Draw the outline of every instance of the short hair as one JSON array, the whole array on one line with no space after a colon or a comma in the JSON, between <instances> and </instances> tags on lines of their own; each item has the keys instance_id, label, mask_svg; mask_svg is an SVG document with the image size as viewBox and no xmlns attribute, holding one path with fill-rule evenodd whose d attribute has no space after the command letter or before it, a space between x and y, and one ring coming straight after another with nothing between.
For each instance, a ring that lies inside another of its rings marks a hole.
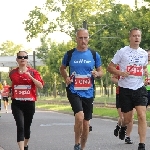
<instances>
[{"instance_id":1,"label":"short hair","mask_svg":"<svg viewBox=\"0 0 150 150\"><path fill-rule=\"evenodd\" d=\"M137 30L139 30L141 33L142 35L142 32L139 28L135 27L131 29L130 28L129 35L130 36L132 31Z\"/></svg>"},{"instance_id":2,"label":"short hair","mask_svg":"<svg viewBox=\"0 0 150 150\"><path fill-rule=\"evenodd\" d=\"M26 51L22 50L18 52L17 55L18 56L20 52L25 52L28 56L28 53Z\"/></svg>"},{"instance_id":3,"label":"short hair","mask_svg":"<svg viewBox=\"0 0 150 150\"><path fill-rule=\"evenodd\" d=\"M87 31L88 33L88 30L84 28L79 28L78 30L77 28L76 36L77 38L77 33L80 31Z\"/></svg>"}]
</instances>

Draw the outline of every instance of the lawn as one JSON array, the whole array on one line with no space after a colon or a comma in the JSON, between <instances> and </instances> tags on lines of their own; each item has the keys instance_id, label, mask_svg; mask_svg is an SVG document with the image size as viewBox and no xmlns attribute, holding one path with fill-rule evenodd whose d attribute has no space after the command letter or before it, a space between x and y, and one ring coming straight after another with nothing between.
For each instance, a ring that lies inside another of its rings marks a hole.
<instances>
[{"instance_id":1,"label":"lawn","mask_svg":"<svg viewBox=\"0 0 150 150\"><path fill-rule=\"evenodd\" d=\"M36 103L36 108L42 109L45 110L57 111L65 113L72 113L72 110L69 103L65 103L65 104L60 103L62 101L66 100L67 102L67 100L65 97L64 99L60 98L56 99L52 98L49 98L43 102L43 100L41 100L39 99ZM118 118L118 114L116 108L112 108L107 106L108 107L100 107L94 106L93 112L93 116L100 116L105 117L116 118L116 119ZM148 109L147 112L147 121L150 121L150 112ZM100 97L100 101L103 102L114 102L110 100L108 101L105 100L103 96L102 100ZM58 101L59 103L50 104L51 103L46 103L45 101L47 101L48 102L49 100L57 102ZM137 120L137 116L135 112L134 119ZM95 102L98 102L98 98L97 99L96 97Z\"/></svg>"}]
</instances>

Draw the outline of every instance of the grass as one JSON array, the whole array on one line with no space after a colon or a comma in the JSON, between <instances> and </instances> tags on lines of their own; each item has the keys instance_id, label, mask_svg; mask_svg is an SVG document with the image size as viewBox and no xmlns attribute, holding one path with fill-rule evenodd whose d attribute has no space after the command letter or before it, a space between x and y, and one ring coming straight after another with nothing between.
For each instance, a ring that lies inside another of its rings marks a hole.
<instances>
[{"instance_id":1,"label":"grass","mask_svg":"<svg viewBox=\"0 0 150 150\"><path fill-rule=\"evenodd\" d=\"M106 94L106 96L104 95L105 96L97 95L96 96L94 100L95 102L110 103L115 103L115 95L111 95L109 98ZM45 100L46 102L46 100L55 101L68 101L67 97L64 96L64 97L57 96L57 98L52 97L48 97L42 96L37 99L41 100Z\"/></svg>"},{"instance_id":2,"label":"grass","mask_svg":"<svg viewBox=\"0 0 150 150\"><path fill-rule=\"evenodd\" d=\"M42 109L44 110L48 110L61 112L66 113L73 113L71 107L69 103L64 105L65 104L49 104L44 102L43 104L43 102L39 100L39 101L36 102L36 108ZM93 115L98 116L105 117L116 118L116 119L118 118L118 114L116 108L100 107L94 107L93 111ZM150 119L150 112L148 109L147 111L147 120L149 123ZM137 116L135 112L134 119L137 120Z\"/></svg>"}]
</instances>

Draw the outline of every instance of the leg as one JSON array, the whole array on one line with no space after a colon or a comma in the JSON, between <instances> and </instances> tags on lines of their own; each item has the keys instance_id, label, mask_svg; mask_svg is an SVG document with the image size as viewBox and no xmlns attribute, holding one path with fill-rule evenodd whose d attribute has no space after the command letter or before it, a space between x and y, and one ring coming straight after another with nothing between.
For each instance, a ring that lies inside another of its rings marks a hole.
<instances>
[{"instance_id":1,"label":"leg","mask_svg":"<svg viewBox=\"0 0 150 150\"><path fill-rule=\"evenodd\" d=\"M83 125L83 129L81 139L81 149L83 150L85 148L88 137L89 131L89 122L91 118L92 120L93 106L93 98L88 98L90 99L84 98L82 98L82 103L84 116Z\"/></svg>"},{"instance_id":2,"label":"leg","mask_svg":"<svg viewBox=\"0 0 150 150\"><path fill-rule=\"evenodd\" d=\"M146 86L144 86L140 88L135 91L134 91L133 95L134 93L133 99L134 97L135 108L137 112L138 122L138 127L139 141L139 145L138 150L145 150L146 133L147 129L146 114L146 108L148 101L147 95L147 91L145 87Z\"/></svg>"},{"instance_id":3,"label":"leg","mask_svg":"<svg viewBox=\"0 0 150 150\"><path fill-rule=\"evenodd\" d=\"M35 111L35 102L25 102L24 107L24 139L25 137L24 142L24 147L28 147L28 144L30 136L30 129L33 118Z\"/></svg>"},{"instance_id":4,"label":"leg","mask_svg":"<svg viewBox=\"0 0 150 150\"><path fill-rule=\"evenodd\" d=\"M133 121L134 117L135 109L133 109L132 114L132 118L131 123L130 121L127 125L126 136L130 137L130 135L132 131L133 125Z\"/></svg>"},{"instance_id":5,"label":"leg","mask_svg":"<svg viewBox=\"0 0 150 150\"><path fill-rule=\"evenodd\" d=\"M83 131L81 137L81 149L84 149L85 148L85 144L86 144L89 132L89 121L85 120L83 120Z\"/></svg>"},{"instance_id":6,"label":"leg","mask_svg":"<svg viewBox=\"0 0 150 150\"><path fill-rule=\"evenodd\" d=\"M117 125L115 131L114 129L114 134L117 138L118 134L118 133L122 124L123 120L123 116L121 110L121 108L119 108L117 109L118 113L119 116Z\"/></svg>"},{"instance_id":7,"label":"leg","mask_svg":"<svg viewBox=\"0 0 150 150\"><path fill-rule=\"evenodd\" d=\"M7 97L3 97L4 103L4 107L6 111L7 114L8 112L8 98Z\"/></svg>"},{"instance_id":8,"label":"leg","mask_svg":"<svg viewBox=\"0 0 150 150\"><path fill-rule=\"evenodd\" d=\"M133 90L125 88L120 87L119 102L120 100L121 111L123 115L124 121L122 122L122 126L120 131L119 132L119 138L122 140L126 139L125 138L127 126L131 121L132 123L133 117L132 119L133 115L133 111L132 111L134 106L133 105L132 96L132 92Z\"/></svg>"},{"instance_id":9,"label":"leg","mask_svg":"<svg viewBox=\"0 0 150 150\"><path fill-rule=\"evenodd\" d=\"M74 112L75 120L74 130L75 136L75 141L74 150L79 150L80 148L81 137L83 129L83 123L84 115L83 111L82 102L81 98L76 94L71 93L71 92L67 86L66 90L67 92L67 96L72 108L73 112Z\"/></svg>"},{"instance_id":10,"label":"leg","mask_svg":"<svg viewBox=\"0 0 150 150\"><path fill-rule=\"evenodd\" d=\"M117 109L119 117L118 120L118 125L121 126L123 122L124 121L122 111L121 113L121 108L119 108Z\"/></svg>"},{"instance_id":11,"label":"leg","mask_svg":"<svg viewBox=\"0 0 150 150\"><path fill-rule=\"evenodd\" d=\"M138 119L138 132L140 139L140 143L145 143L146 139L146 132L147 128L146 115L146 107L144 106L137 106L134 108L136 108Z\"/></svg>"},{"instance_id":12,"label":"leg","mask_svg":"<svg viewBox=\"0 0 150 150\"><path fill-rule=\"evenodd\" d=\"M114 135L117 137L121 126L123 121L123 115L121 111L121 108L119 98L119 94L116 94L116 106L118 113L119 117L118 118L118 122L115 130L114 131Z\"/></svg>"},{"instance_id":13,"label":"leg","mask_svg":"<svg viewBox=\"0 0 150 150\"><path fill-rule=\"evenodd\" d=\"M84 116L83 111L81 111L75 114L75 124L74 128L75 134L75 143L77 146L80 142L80 137L81 137L83 133L82 134L83 128L83 122Z\"/></svg>"},{"instance_id":14,"label":"leg","mask_svg":"<svg viewBox=\"0 0 150 150\"><path fill-rule=\"evenodd\" d=\"M5 100L6 104L6 113L8 113L8 107L9 103L8 102L8 97L6 97L6 102Z\"/></svg>"},{"instance_id":15,"label":"leg","mask_svg":"<svg viewBox=\"0 0 150 150\"><path fill-rule=\"evenodd\" d=\"M16 105L13 101L11 105L12 111L12 113L16 122L17 130L17 139L18 145L20 150L24 150L24 118L23 113L19 106L17 105Z\"/></svg>"},{"instance_id":16,"label":"leg","mask_svg":"<svg viewBox=\"0 0 150 150\"><path fill-rule=\"evenodd\" d=\"M121 130L120 128L119 134L119 138L122 140L126 139L125 138L127 126L132 120L132 111L130 111L126 113L123 113L124 121L122 123Z\"/></svg>"},{"instance_id":17,"label":"leg","mask_svg":"<svg viewBox=\"0 0 150 150\"><path fill-rule=\"evenodd\" d=\"M133 126L133 122L135 109L133 109L132 114L133 117L132 118L131 122L128 123L130 124L127 124L126 136L125 141L126 144L132 144L133 142L130 138L130 134L131 134Z\"/></svg>"}]
</instances>

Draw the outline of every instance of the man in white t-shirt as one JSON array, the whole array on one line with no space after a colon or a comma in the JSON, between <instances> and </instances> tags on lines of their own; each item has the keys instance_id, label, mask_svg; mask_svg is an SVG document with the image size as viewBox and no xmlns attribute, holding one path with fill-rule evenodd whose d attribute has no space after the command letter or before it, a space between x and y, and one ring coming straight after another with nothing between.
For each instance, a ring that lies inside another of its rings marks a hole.
<instances>
[{"instance_id":1,"label":"man in white t-shirt","mask_svg":"<svg viewBox=\"0 0 150 150\"><path fill-rule=\"evenodd\" d=\"M113 58L108 66L107 70L112 74L120 76L120 78L118 82L118 84L120 88L120 95L119 93L120 99L121 110L123 113L124 119L124 123L121 128L119 132L119 139L124 140L126 132L126 126L132 119L132 112L133 108L135 108L137 112L138 119L138 123L139 143L138 150L145 150L146 130L147 130L146 115L146 106L148 101L147 96L147 92L143 82L143 75L147 75L147 71L146 67L148 63L148 55L146 51L139 47L139 45L141 41L141 32L138 28L134 28L130 30L129 35L130 46L126 46L117 51ZM117 63L120 67L120 71L116 69Z\"/></svg>"}]
</instances>

